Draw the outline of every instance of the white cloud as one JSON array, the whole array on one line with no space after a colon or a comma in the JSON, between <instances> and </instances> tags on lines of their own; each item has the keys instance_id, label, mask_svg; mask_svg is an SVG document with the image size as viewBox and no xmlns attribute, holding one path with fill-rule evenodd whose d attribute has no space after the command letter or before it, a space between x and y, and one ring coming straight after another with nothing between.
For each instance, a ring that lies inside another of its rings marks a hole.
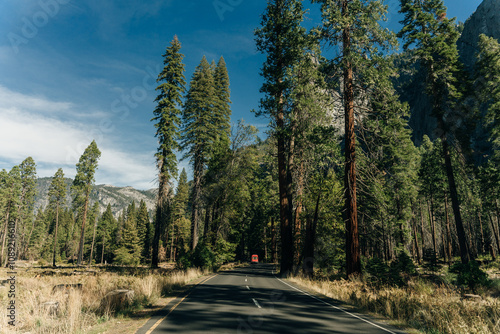
<instances>
[{"instance_id":1,"label":"white cloud","mask_svg":"<svg viewBox=\"0 0 500 334\"><path fill-rule=\"evenodd\" d=\"M80 156L94 138L102 153L96 177L96 184L105 183L120 186L131 186L141 189L148 189L154 186L154 179L156 175L153 152L130 152L113 144L122 134L101 126L103 112L95 111L84 117L85 112L78 110L72 103L52 101L40 96L30 96L14 92L0 85L0 144L0 168L7 168L19 163L30 155L37 163L39 176L52 176L59 167L64 169L66 176L73 177L76 173L75 166Z\"/></svg>"}]
</instances>

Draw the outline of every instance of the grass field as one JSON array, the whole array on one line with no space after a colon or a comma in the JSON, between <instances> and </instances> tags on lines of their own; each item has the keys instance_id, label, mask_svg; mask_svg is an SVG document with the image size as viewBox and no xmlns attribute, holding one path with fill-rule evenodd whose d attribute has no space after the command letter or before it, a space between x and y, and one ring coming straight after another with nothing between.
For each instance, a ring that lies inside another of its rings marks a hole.
<instances>
[{"instance_id":1,"label":"grass field","mask_svg":"<svg viewBox=\"0 0 500 334\"><path fill-rule=\"evenodd\" d=\"M164 267L153 271L147 268L109 267L105 268L93 267L89 269L85 267L61 267L56 269L26 266L16 269L15 298L9 298L10 282L6 282L0 289L1 316L0 321L0 333L98 333L109 332L124 333L123 329L109 330L119 324L129 322L127 327L130 331L130 319L135 319L136 325L146 321L150 314L165 304L171 296L180 290L184 285L207 273L193 268L186 271L178 271L170 267ZM126 302L115 305L104 304L103 299L108 293L118 289L134 290L133 297ZM9 326L7 315L9 302L15 300L15 313L16 323L15 327ZM0 281L10 276L5 268L0 270ZM53 291L54 287L62 284L75 286Z\"/></svg>"}]
</instances>

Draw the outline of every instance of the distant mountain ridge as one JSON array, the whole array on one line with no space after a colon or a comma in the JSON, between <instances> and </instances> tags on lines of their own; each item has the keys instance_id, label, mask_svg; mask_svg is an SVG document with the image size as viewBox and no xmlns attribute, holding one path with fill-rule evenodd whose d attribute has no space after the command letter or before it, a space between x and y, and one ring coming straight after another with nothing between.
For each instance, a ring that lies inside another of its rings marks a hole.
<instances>
[{"instance_id":1,"label":"distant mountain ridge","mask_svg":"<svg viewBox=\"0 0 500 334\"><path fill-rule=\"evenodd\" d=\"M153 211L155 207L156 189L153 189L145 191L135 189L131 187L118 187L110 185L97 185L93 187L90 198L91 204L98 202L100 211L101 213L105 211L109 203L115 218L134 201L138 207L142 199L145 202L149 212ZM53 177L45 177L37 179L37 195L35 199L35 210L46 207L49 204L48 191ZM66 206L71 208L72 199L70 189L73 180L69 178L64 178L67 185Z\"/></svg>"}]
</instances>

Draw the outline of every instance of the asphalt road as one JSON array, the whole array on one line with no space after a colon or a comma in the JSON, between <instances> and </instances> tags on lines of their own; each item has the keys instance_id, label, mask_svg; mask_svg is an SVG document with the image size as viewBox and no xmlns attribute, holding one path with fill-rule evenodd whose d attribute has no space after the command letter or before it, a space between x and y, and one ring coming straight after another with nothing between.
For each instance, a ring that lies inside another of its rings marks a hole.
<instances>
[{"instance_id":1,"label":"asphalt road","mask_svg":"<svg viewBox=\"0 0 500 334\"><path fill-rule=\"evenodd\" d=\"M340 303L328 298L313 296L274 276L272 265L260 264L221 273L209 277L183 295L174 300L157 315L148 321L136 334L185 333L338 333L363 333L374 334L403 333L355 312L345 310Z\"/></svg>"}]
</instances>

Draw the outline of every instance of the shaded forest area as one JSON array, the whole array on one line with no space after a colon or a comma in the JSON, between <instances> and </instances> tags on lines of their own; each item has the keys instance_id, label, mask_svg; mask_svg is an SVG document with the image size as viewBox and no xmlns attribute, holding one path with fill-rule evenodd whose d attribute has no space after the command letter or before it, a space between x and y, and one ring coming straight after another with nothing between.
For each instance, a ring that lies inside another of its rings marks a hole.
<instances>
[{"instance_id":1,"label":"shaded forest area","mask_svg":"<svg viewBox=\"0 0 500 334\"><path fill-rule=\"evenodd\" d=\"M459 60L456 43L462 27L447 16L443 1L401 1L404 28L396 34L380 27L379 23L388 8L377 1L313 1L321 6L323 24L309 31L302 25L308 13L301 0L271 0L255 33L257 49L267 57L261 69L263 79L261 107L254 113L269 120L268 139L259 139L256 128L241 121L231 127L229 76L223 57L210 63L204 56L186 88L180 41L176 37L164 52L164 70L158 75L157 107L152 114L159 146L156 155L159 183L156 211L149 215L145 203L132 203L115 219L109 206L103 214L89 198L101 152L93 141L76 164L77 176L68 190L61 168L54 176L49 193L49 205L34 212L36 164L31 157L9 171L0 171L0 265L7 265L9 224L17 226L16 259L55 265L71 262L79 264L158 265L165 261L176 262L180 268L197 267L215 268L229 261L248 261L250 254L258 254L262 261L280 263L282 276L303 273L308 276L343 277L367 272L392 282L398 281L417 264L433 268L447 263L456 273L470 273L470 286L484 278L476 263L494 262L500 253L500 48L497 40L481 35L474 71L467 72ZM408 125L411 107L399 97L415 81L421 82L437 125L435 138L424 137L417 148ZM185 170L178 172L176 153L181 151L192 166L193 180L189 180ZM478 131L486 140L481 151L477 150ZM71 208L63 204L67 192L74 198ZM403 43L403 52L395 52L398 37ZM454 122L453 113L460 113L462 122Z\"/></svg>"}]
</instances>

